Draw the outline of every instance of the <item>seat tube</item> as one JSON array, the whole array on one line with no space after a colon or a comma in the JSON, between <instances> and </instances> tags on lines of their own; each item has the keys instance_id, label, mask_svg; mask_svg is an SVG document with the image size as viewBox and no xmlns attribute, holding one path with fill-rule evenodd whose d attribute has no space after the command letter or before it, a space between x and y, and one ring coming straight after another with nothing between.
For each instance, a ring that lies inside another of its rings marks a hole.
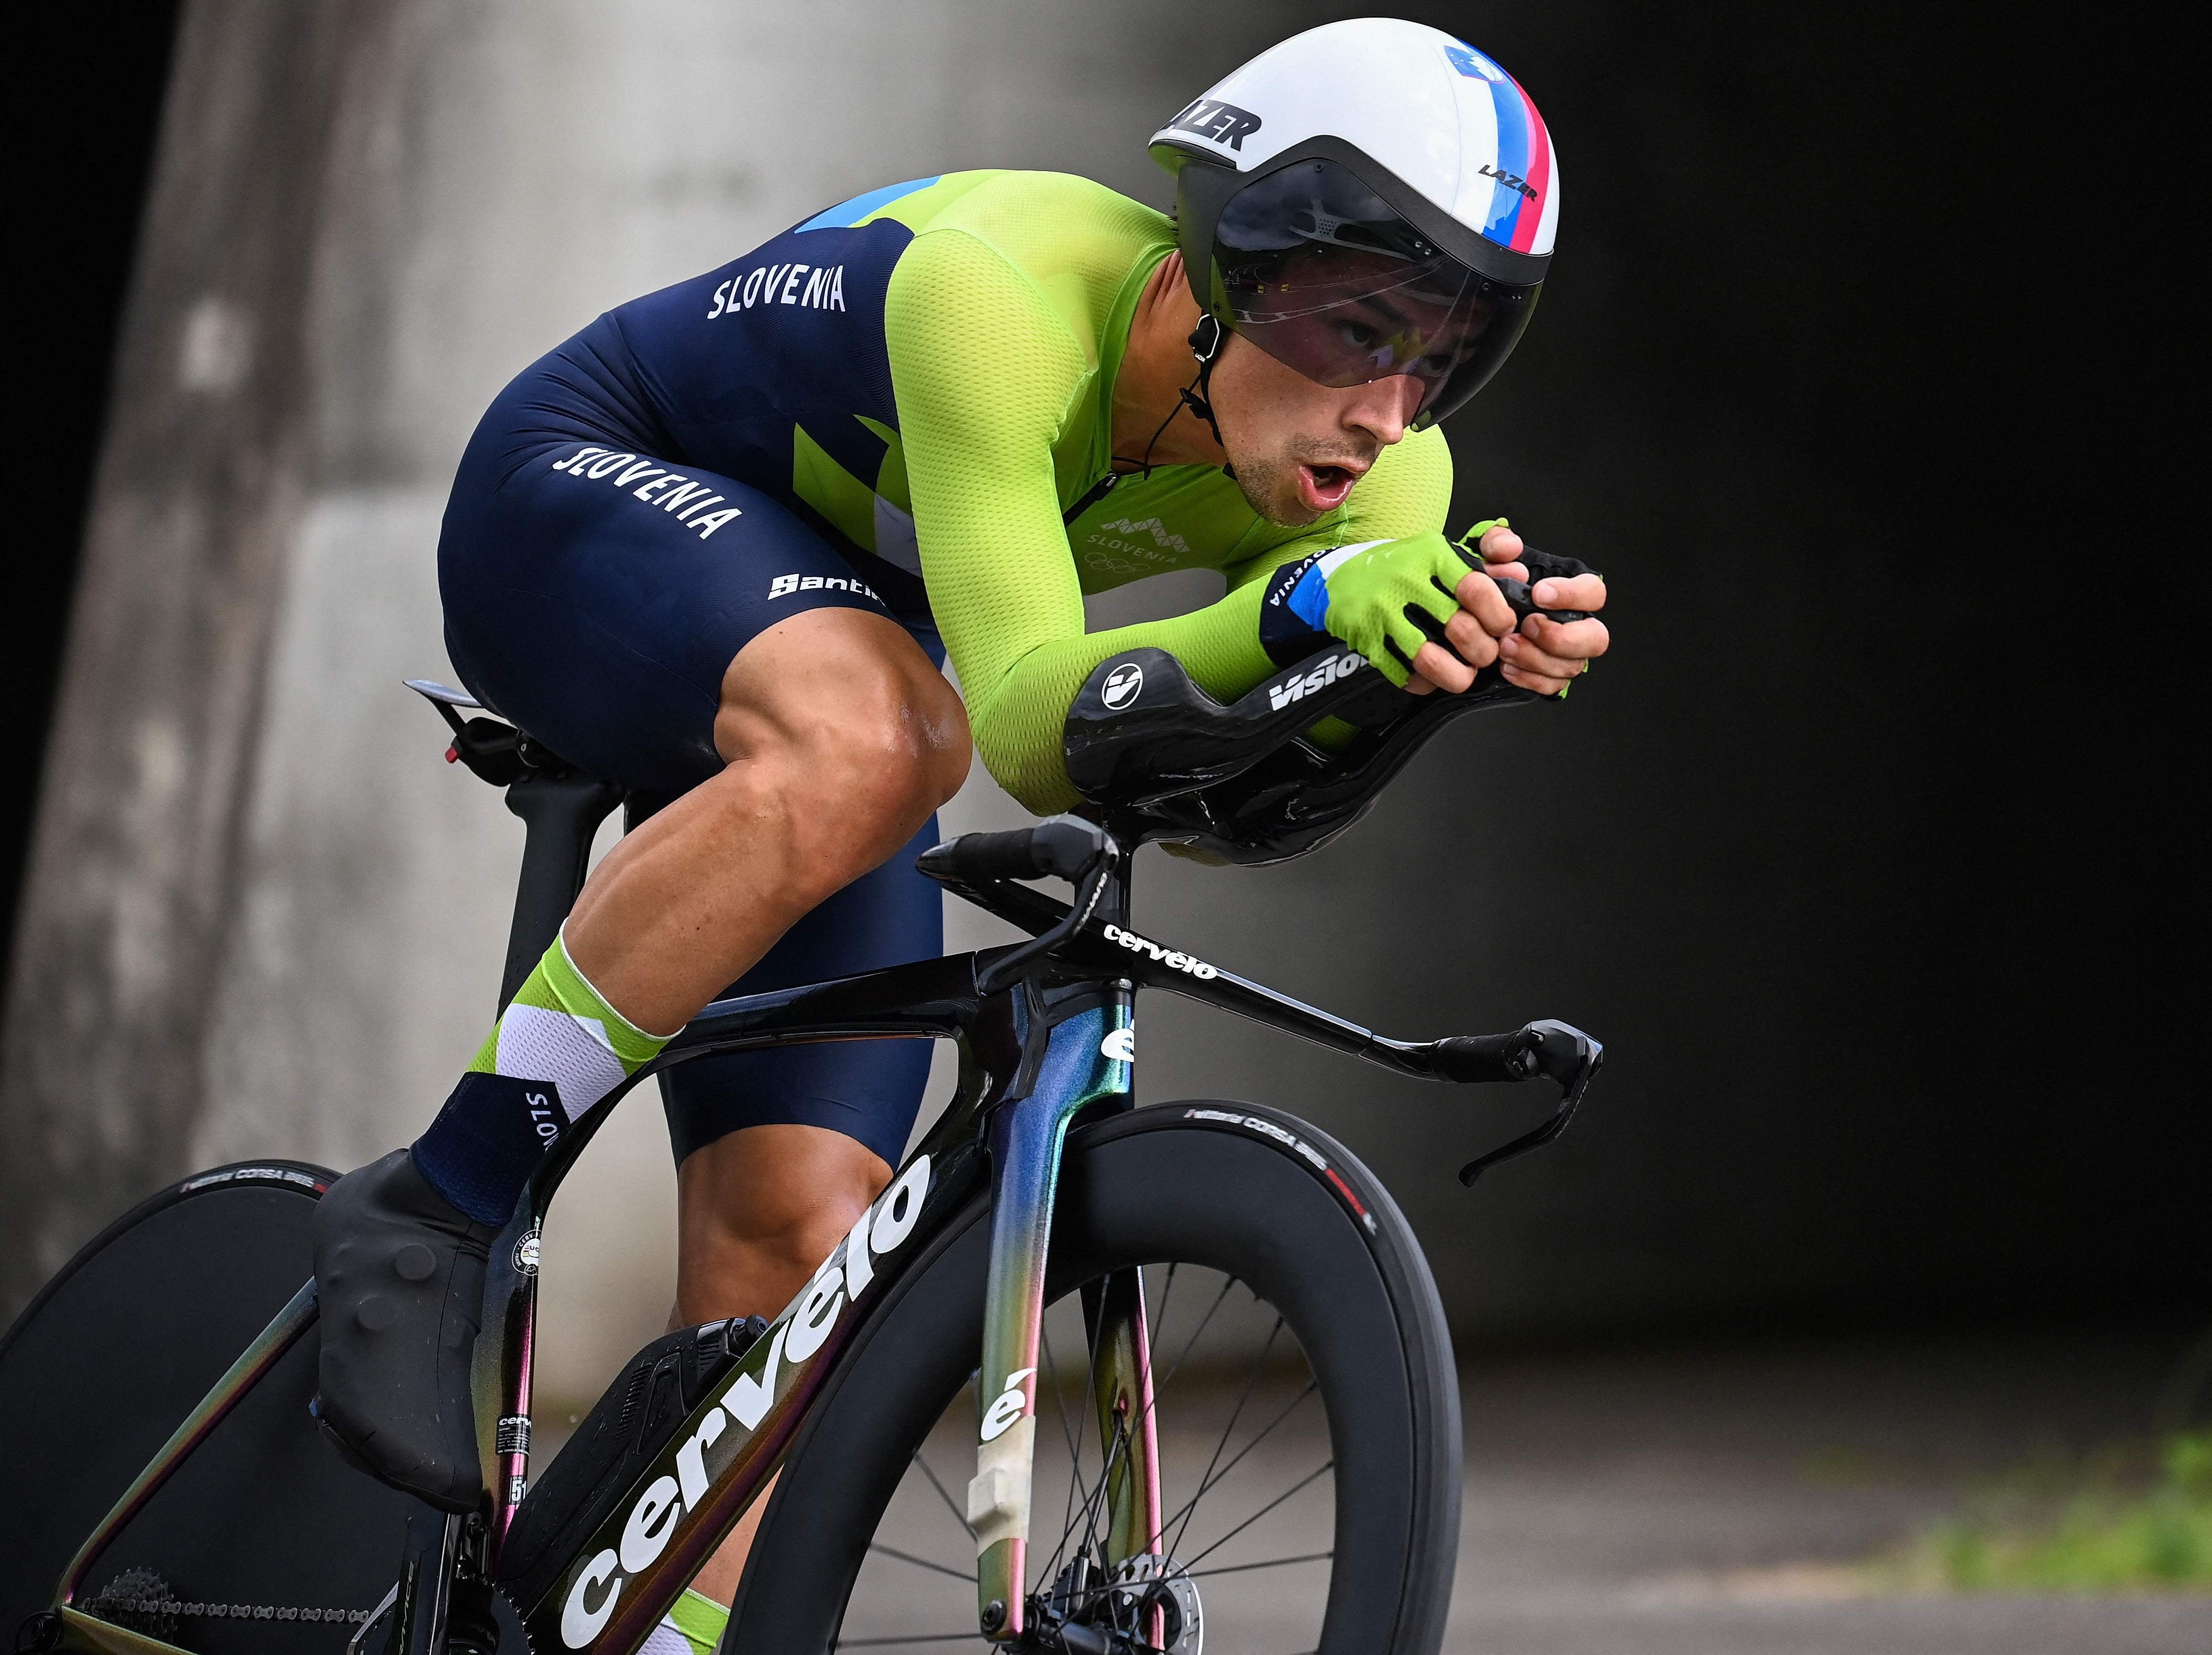
<instances>
[{"instance_id":1,"label":"seat tube","mask_svg":"<svg viewBox=\"0 0 2212 1655\"><path fill-rule=\"evenodd\" d=\"M529 1481L537 1288L544 1210L538 1191L532 1189L524 1195L514 1216L492 1246L479 1332L472 1363L471 1385L481 1471L490 1496L487 1562L495 1565Z\"/></svg>"},{"instance_id":2,"label":"seat tube","mask_svg":"<svg viewBox=\"0 0 2212 1655\"><path fill-rule=\"evenodd\" d=\"M979 1437L976 1475L969 1486L966 1516L977 1537L979 1624L986 1637L1004 1643L1023 1633L1044 1277L1056 1188L1067 1125L1078 1112L1100 1099L1129 1094L1132 1071L1131 1003L1126 991L1117 990L1051 1024L1030 1094L1001 1106L992 1120L993 1218L978 1394Z\"/></svg>"}]
</instances>

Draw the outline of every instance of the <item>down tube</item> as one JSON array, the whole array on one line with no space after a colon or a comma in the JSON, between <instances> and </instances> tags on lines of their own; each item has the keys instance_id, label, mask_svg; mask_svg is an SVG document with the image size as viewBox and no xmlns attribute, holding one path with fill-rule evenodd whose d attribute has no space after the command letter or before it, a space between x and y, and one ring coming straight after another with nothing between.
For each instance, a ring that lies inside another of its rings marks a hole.
<instances>
[{"instance_id":1,"label":"down tube","mask_svg":"<svg viewBox=\"0 0 2212 1655\"><path fill-rule=\"evenodd\" d=\"M1044 1275L1062 1149L1068 1124L1077 1112L1101 1098L1128 1093L1131 1082L1131 1008L1126 997L1117 996L1106 1005L1079 1011L1053 1027L1031 1094L1001 1108L991 1123L994 1213L978 1399L980 1415L977 1474L969 1487L967 1517L977 1533L979 1623L987 1636L1003 1643L1022 1634Z\"/></svg>"}]
</instances>

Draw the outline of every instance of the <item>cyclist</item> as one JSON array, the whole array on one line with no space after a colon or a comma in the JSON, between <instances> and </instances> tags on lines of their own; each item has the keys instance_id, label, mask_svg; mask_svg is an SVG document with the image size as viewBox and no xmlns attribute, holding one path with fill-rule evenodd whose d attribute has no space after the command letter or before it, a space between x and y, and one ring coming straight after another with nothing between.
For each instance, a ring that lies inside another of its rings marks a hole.
<instances>
[{"instance_id":1,"label":"cyclist","mask_svg":"<svg viewBox=\"0 0 2212 1655\"><path fill-rule=\"evenodd\" d=\"M978 749L994 777L1039 814L1076 804L1058 749L1070 700L1095 665L1133 644L1163 646L1224 700L1334 637L1410 690L1459 692L1493 663L1516 685L1559 694L1607 644L1601 621L1515 622L1489 573L1528 579L1520 539L1501 521L1444 538L1452 462L1437 421L1482 387L1526 327L1547 267L1559 210L1558 166L1535 106L1489 58L1431 27L1371 18L1325 26L1279 45L1195 100L1153 136L1152 155L1177 178L1174 221L1083 179L1017 171L954 173L874 191L820 213L723 267L612 310L523 373L495 401L463 455L439 547L448 648L459 676L484 702L588 771L667 803L617 844L422 1138L341 1180L320 1205L315 1248L323 1325L318 1408L327 1431L381 1476L447 1510L472 1510L481 1494L467 1381L487 1250L541 1154L717 995L810 981L942 952L939 893L910 865ZM690 1062L662 1081L679 1175L678 1325L780 1309L889 1180L917 1111L929 1050L918 1043L839 1043ZM1222 568L1228 596L1183 617L1085 635L1081 596L1167 568ZM1544 608L1598 609L1601 581L1581 573L1538 581ZM735 1567L717 1561L700 1586L733 1588ZM966 703L939 670L949 653Z\"/></svg>"}]
</instances>

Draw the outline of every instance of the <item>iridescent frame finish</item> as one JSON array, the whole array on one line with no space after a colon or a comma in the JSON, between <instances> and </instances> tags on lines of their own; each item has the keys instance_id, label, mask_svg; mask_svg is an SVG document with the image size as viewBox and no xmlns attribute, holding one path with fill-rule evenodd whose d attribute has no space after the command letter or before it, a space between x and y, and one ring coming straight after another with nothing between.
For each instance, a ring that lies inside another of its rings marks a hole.
<instances>
[{"instance_id":1,"label":"iridescent frame finish","mask_svg":"<svg viewBox=\"0 0 2212 1655\"><path fill-rule=\"evenodd\" d=\"M968 1492L968 1519L978 1539L978 1626L995 1643L1018 1641L1025 1632L1027 1535L1044 1280L1062 1149L1079 1117L1133 1107L1134 996L1139 985L1163 987L1413 1076L1455 1080L1446 1041L1394 1041L1129 931L1127 864L1113 868L1085 922L1052 951L1025 961L1011 985L986 993L978 985L1014 949L984 950L711 1005L622 1092L665 1069L708 1053L830 1040L941 1038L957 1043L961 1072L952 1104L809 1283L702 1401L549 1587L516 1607L534 1648L632 1655L769 1483L866 1317L933 1234L988 1185L993 1211L978 1398L978 1464ZM567 1133L540 1166L493 1251L472 1378L488 1501L476 1518L412 1525L417 1554L370 1625L394 1614L393 1652L441 1648L448 1578L456 1567L498 1583L517 1512L526 1497L538 1237L554 1193L621 1094ZM1116 1567L1161 1544L1160 1478L1141 1272L1130 1269L1085 1289L1107 1492L1107 1565ZM73 1600L105 1547L316 1319L313 1284L307 1282L240 1357L84 1543L57 1589L62 1649L168 1652L177 1646L85 1614ZM1020 884L950 881L949 888L1040 937L1067 919L1068 907Z\"/></svg>"},{"instance_id":2,"label":"iridescent frame finish","mask_svg":"<svg viewBox=\"0 0 2212 1655\"><path fill-rule=\"evenodd\" d=\"M715 1003L623 1090L672 1065L713 1052L830 1040L933 1037L957 1042L962 1074L952 1105L831 1258L698 1407L538 1602L518 1605L533 1646L623 1655L635 1651L769 1482L864 1315L923 1241L989 1180L994 1207L982 1366L998 1381L1014 1375L1015 1409L987 1405L979 1423L979 1476L969 1492L992 1634L1002 1641L1020 1636L1036 1363L1054 1194L1066 1131L1080 1113L1130 1107L1133 983L1091 970L1069 982L1067 962L1048 957L1006 991L979 993L977 978L1011 949L905 965L840 981ZM527 1486L538 1239L555 1191L611 1108L599 1107L542 1163L493 1249L472 1376L488 1504L459 1550L493 1579ZM100 1554L246 1393L317 1320L313 1282L306 1282L182 1423L83 1543L56 1590L63 1649L168 1652L178 1646L86 1614L74 1602ZM1124 1437L1108 1549L1113 1564L1156 1543L1160 1525L1141 1281L1133 1270L1110 1283L1097 1326L1102 1417ZM1021 924L1058 906L1012 887L978 898ZM396 1603L395 1651L436 1635L403 1591ZM421 1525L452 1555L453 1535Z\"/></svg>"}]
</instances>

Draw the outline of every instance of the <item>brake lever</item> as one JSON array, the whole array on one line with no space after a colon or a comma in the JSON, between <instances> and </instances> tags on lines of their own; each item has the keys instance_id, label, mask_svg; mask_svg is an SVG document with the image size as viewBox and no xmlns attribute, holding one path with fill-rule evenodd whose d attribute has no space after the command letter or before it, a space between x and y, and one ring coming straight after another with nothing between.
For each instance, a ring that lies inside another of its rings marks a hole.
<instances>
[{"instance_id":1,"label":"brake lever","mask_svg":"<svg viewBox=\"0 0 2212 1655\"><path fill-rule=\"evenodd\" d=\"M1463 1186L1471 1187L1486 1170L1550 1143L1565 1131L1603 1060L1603 1043L1568 1024L1551 1019L1530 1023L1516 1034L1502 1058L1505 1077L1522 1079L1540 1074L1561 1086L1561 1097L1552 1115L1544 1124L1466 1164L1457 1175Z\"/></svg>"}]
</instances>

